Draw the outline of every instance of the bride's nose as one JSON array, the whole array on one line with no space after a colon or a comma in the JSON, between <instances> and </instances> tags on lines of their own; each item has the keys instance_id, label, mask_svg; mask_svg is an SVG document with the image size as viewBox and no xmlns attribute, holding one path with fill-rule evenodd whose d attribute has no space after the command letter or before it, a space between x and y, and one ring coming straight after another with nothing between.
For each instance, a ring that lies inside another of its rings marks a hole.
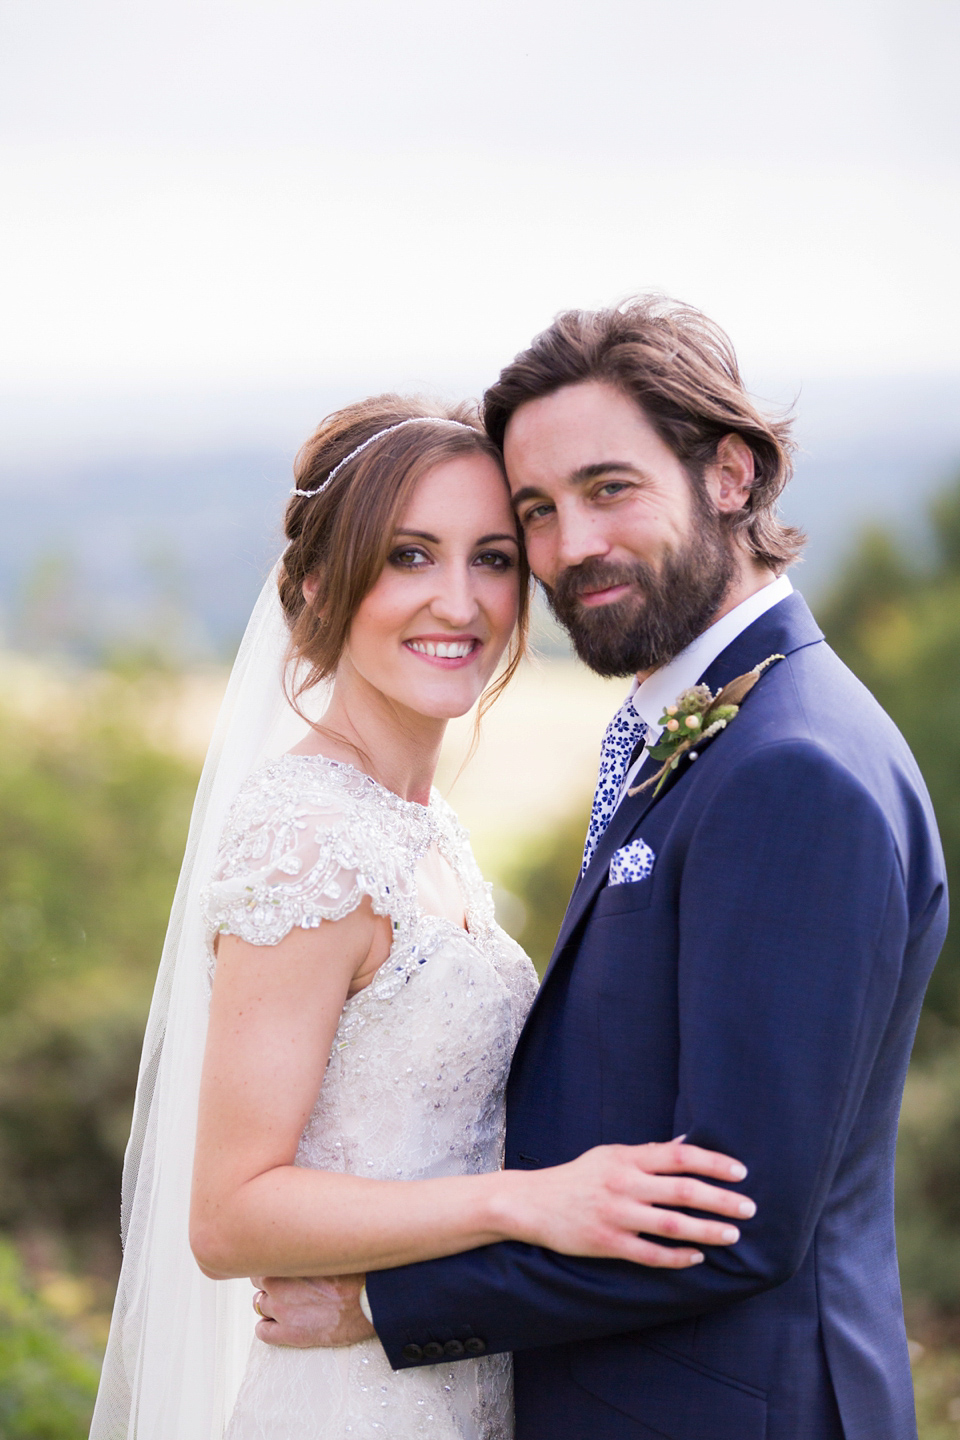
<instances>
[{"instance_id":1,"label":"bride's nose","mask_svg":"<svg viewBox=\"0 0 960 1440\"><path fill-rule=\"evenodd\" d=\"M450 566L441 571L440 582L430 606L432 614L452 627L465 627L475 620L479 607L475 589L474 576L470 567Z\"/></svg>"}]
</instances>

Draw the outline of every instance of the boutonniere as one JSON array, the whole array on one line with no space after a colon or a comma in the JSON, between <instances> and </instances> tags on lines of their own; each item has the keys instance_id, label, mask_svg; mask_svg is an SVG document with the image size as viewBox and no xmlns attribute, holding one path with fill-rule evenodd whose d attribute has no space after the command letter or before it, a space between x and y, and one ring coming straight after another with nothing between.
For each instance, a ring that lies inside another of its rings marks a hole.
<instances>
[{"instance_id":1,"label":"boutonniere","mask_svg":"<svg viewBox=\"0 0 960 1440\"><path fill-rule=\"evenodd\" d=\"M633 796L653 785L655 799L670 772L676 768L683 754L693 751L693 747L714 737L736 716L743 700L769 666L786 657L775 653L746 673L734 679L714 695L707 686L701 684L683 691L675 703L667 708L659 722L663 728L658 743L648 751L652 758L664 762L660 770L642 784L629 790L628 795Z\"/></svg>"}]
</instances>

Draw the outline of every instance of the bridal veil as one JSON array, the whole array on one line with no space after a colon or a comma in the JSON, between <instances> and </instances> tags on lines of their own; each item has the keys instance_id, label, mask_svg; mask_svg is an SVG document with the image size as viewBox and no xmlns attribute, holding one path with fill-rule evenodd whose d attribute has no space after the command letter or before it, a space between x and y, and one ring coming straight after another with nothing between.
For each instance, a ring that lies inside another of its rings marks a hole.
<instances>
[{"instance_id":1,"label":"bridal veil","mask_svg":"<svg viewBox=\"0 0 960 1440\"><path fill-rule=\"evenodd\" d=\"M287 703L283 682L289 636L277 591L277 565L263 588L239 648L201 775L145 1035L131 1133L124 1161L121 1230L125 1250L90 1440L219 1440L230 1414L248 1354L255 1320L248 1280L212 1281L202 1274L188 1246L188 1222L199 1087L209 1009L209 960L198 895L211 875L226 813L246 777L260 764L292 747L306 725Z\"/></svg>"}]
</instances>

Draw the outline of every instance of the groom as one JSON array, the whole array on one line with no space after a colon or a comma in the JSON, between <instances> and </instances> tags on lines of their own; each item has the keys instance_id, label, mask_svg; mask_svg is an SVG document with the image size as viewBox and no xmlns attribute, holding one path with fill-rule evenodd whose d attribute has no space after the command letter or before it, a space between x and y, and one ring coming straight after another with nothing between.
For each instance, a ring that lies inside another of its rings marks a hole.
<instances>
[{"instance_id":1,"label":"groom","mask_svg":"<svg viewBox=\"0 0 960 1440\"><path fill-rule=\"evenodd\" d=\"M549 969L515 1054L508 1091L507 1166L557 1165L600 1143L636 1144L686 1133L689 1142L743 1159L758 1212L733 1248L710 1250L694 1270L650 1269L507 1243L366 1277L373 1325L395 1369L494 1351L514 1351L518 1440L909 1440L916 1432L894 1244L892 1170L899 1102L923 992L946 931L944 870L929 800L913 759L892 723L831 651L785 573L802 539L776 519L776 502L790 472L787 424L765 420L746 396L728 340L697 311L643 299L609 311L564 314L505 370L485 398L485 424L502 451L532 567L583 661L601 675L636 675L633 689L607 731L582 868ZM319 1307L312 1335L306 1297L269 1291L274 1343L329 1342ZM714 691L745 675L738 708L712 736L703 694L671 713L681 693L700 683Z\"/></svg>"}]
</instances>

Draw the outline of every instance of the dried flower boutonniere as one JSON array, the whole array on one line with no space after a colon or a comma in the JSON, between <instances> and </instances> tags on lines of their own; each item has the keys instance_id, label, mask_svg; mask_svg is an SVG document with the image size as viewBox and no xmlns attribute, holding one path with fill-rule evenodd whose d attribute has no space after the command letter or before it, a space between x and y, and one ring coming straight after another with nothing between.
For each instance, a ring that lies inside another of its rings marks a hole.
<instances>
[{"instance_id":1,"label":"dried flower boutonniere","mask_svg":"<svg viewBox=\"0 0 960 1440\"><path fill-rule=\"evenodd\" d=\"M633 796L653 785L655 798L670 772L676 768L683 754L693 751L694 746L714 737L736 716L743 700L769 666L786 657L775 653L748 672L732 680L714 696L706 685L698 685L682 692L675 703L667 708L660 721L663 727L658 743L648 751L652 758L663 762L661 769L642 784L629 790L628 795Z\"/></svg>"}]
</instances>

